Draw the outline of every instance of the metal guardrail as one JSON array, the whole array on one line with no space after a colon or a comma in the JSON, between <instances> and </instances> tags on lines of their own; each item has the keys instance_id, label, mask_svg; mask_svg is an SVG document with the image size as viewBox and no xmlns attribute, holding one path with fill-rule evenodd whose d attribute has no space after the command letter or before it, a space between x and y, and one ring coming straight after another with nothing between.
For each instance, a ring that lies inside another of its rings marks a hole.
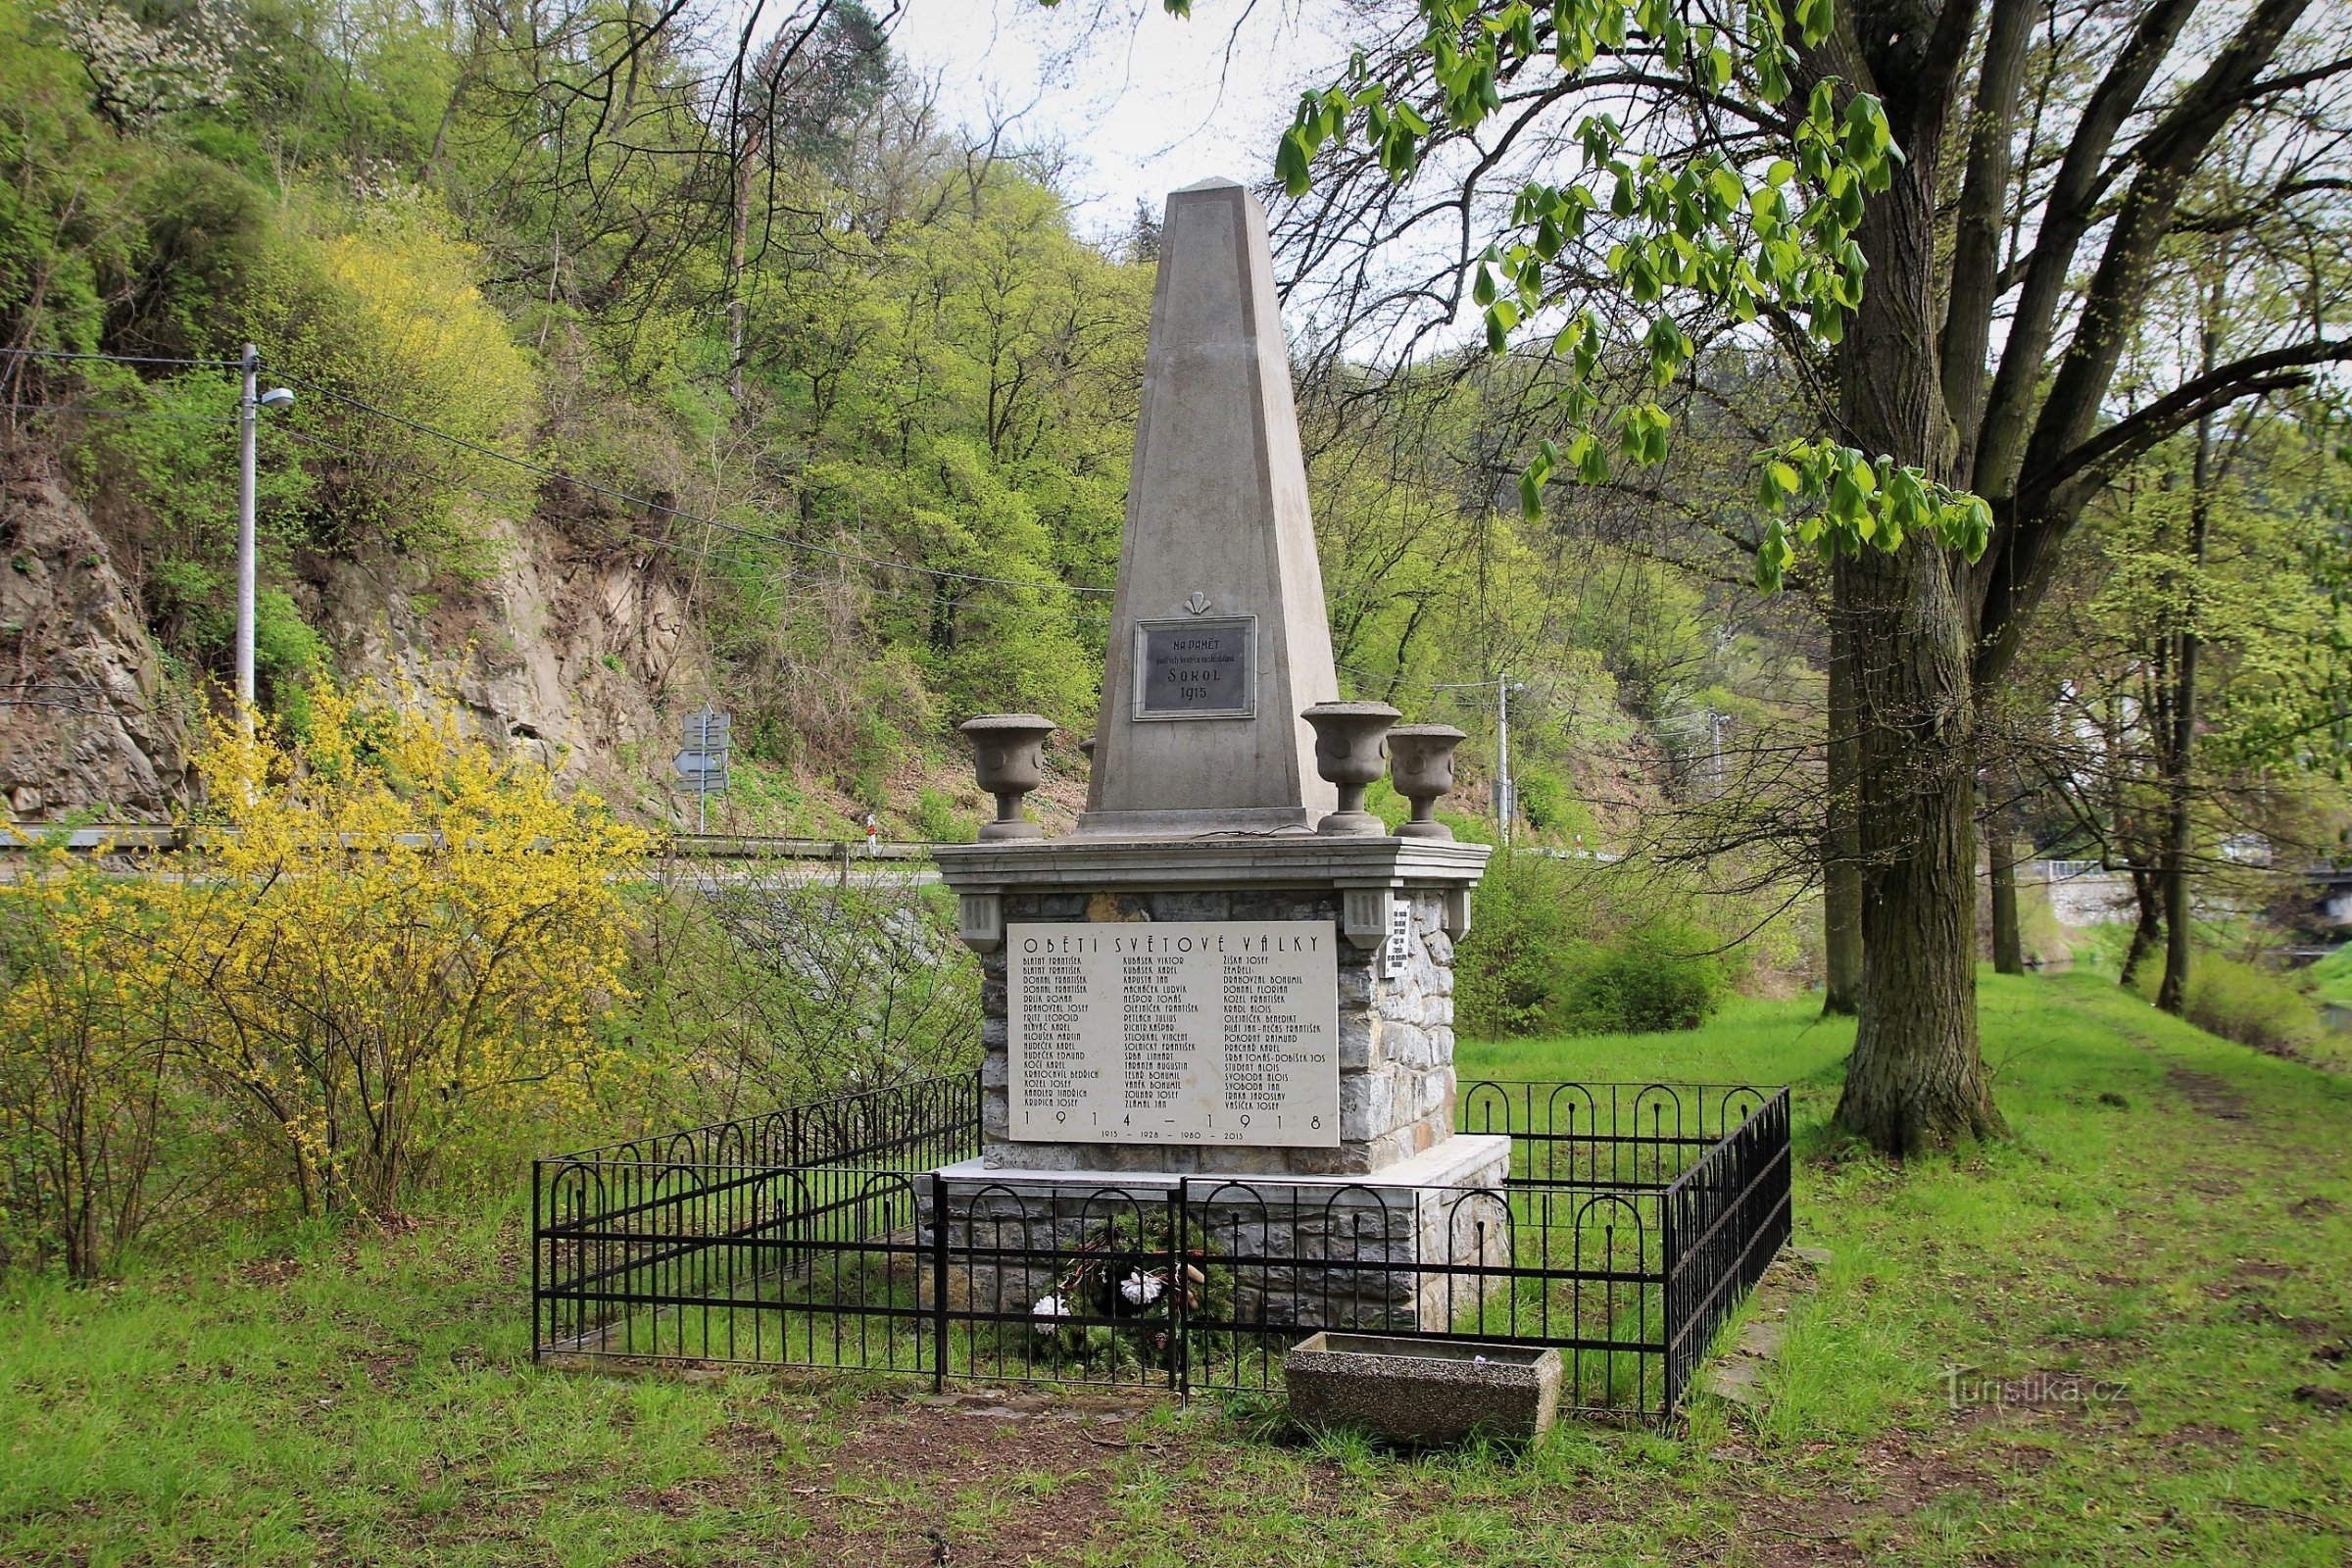
<instances>
[{"instance_id":1,"label":"metal guardrail","mask_svg":"<svg viewBox=\"0 0 2352 1568\"><path fill-rule=\"evenodd\" d=\"M908 861L929 858L932 846L925 841L882 842L869 846L859 837L837 840L738 834L675 833L657 838L657 851L686 858L835 861L866 859ZM0 855L24 853L61 845L71 852L85 854L173 853L234 840L236 829L199 824L116 824L54 829L30 824L0 824ZM430 835L397 834L396 842L412 847L429 843Z\"/></svg>"}]
</instances>

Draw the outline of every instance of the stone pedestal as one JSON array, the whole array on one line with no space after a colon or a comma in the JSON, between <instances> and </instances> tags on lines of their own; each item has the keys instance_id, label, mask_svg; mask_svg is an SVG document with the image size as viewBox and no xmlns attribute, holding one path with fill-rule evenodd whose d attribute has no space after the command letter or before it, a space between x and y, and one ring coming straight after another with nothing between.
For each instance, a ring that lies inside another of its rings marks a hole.
<instances>
[{"instance_id":1,"label":"stone pedestal","mask_svg":"<svg viewBox=\"0 0 2352 1568\"><path fill-rule=\"evenodd\" d=\"M945 1167L951 1298L961 1308L1016 1322L1046 1297L1066 1293L1074 1261L1102 1251L1106 1241L1148 1234L1160 1250L1139 1249L1114 1266L1164 1272L1165 1250L1179 1247L1196 1267L1216 1277L1216 1319L1249 1330L1275 1332L1316 1328L1444 1332L1476 1312L1484 1286L1494 1279L1450 1272L1466 1265L1497 1270L1510 1263L1504 1182L1511 1151L1505 1135L1461 1135L1368 1177L1196 1176L1126 1169L1006 1170L981 1158ZM1102 1312L1102 1301L1065 1303L1074 1314ZM925 1196L923 1232L941 1221Z\"/></svg>"},{"instance_id":2,"label":"stone pedestal","mask_svg":"<svg viewBox=\"0 0 2352 1568\"><path fill-rule=\"evenodd\" d=\"M1468 930L1470 893L1490 852L1487 846L1444 841L1281 835L1260 839L1118 840L1077 837L1036 843L941 847L938 854L944 879L957 893L960 933L983 960L984 1123L990 1168L1298 1175L1371 1174L1438 1146L1451 1135L1455 1081L1452 1059L1453 942ZM1005 928L1027 920L1118 924L1206 920L1326 921L1338 935L1339 1137L1335 1149L1016 1142L1007 1137L1009 1081Z\"/></svg>"}]
</instances>

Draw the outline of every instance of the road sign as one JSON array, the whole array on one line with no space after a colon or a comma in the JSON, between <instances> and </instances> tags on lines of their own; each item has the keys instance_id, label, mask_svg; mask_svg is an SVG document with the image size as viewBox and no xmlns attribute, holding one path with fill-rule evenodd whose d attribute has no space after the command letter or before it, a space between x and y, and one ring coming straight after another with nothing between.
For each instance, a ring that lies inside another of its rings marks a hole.
<instances>
[{"instance_id":1,"label":"road sign","mask_svg":"<svg viewBox=\"0 0 2352 1568\"><path fill-rule=\"evenodd\" d=\"M724 794L728 786L728 766L730 759L731 715L707 707L682 718L684 747L673 760L673 767L683 781L694 789L698 801L697 829L705 827L707 798L711 794Z\"/></svg>"}]
</instances>

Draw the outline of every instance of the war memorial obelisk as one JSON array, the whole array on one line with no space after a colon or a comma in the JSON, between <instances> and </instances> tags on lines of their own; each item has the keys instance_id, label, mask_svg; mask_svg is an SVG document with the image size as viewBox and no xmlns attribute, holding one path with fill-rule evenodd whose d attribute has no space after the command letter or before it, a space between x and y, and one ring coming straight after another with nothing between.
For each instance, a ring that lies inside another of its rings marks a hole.
<instances>
[{"instance_id":1,"label":"war memorial obelisk","mask_svg":"<svg viewBox=\"0 0 2352 1568\"><path fill-rule=\"evenodd\" d=\"M1233 1175L1262 1186L1442 1190L1501 1184L1509 1140L1453 1132L1452 954L1489 851L1418 822L1419 836L1394 835L1359 808L1364 773L1340 757L1353 722L1376 771L1393 709L1335 703L1337 685L1264 215L1243 186L1211 179L1168 198L1087 808L1070 834L1047 839L1018 817L1019 792L1034 785L1042 720L1002 714L966 725L1004 815L974 844L936 851L967 943L983 956L983 1155L946 1173L993 1192L1066 1192L1094 1183L1136 1194L1193 1175ZM1347 810L1332 778L1354 778Z\"/></svg>"}]
</instances>

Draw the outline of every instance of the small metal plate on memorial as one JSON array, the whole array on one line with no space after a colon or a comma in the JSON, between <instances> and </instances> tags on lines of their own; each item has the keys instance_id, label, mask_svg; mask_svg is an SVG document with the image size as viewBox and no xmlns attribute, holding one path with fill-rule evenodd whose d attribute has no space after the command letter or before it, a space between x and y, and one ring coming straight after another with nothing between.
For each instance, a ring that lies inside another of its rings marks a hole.
<instances>
[{"instance_id":1,"label":"small metal plate on memorial","mask_svg":"<svg viewBox=\"0 0 2352 1568\"><path fill-rule=\"evenodd\" d=\"M1141 719L1254 716L1256 687L1255 615L1208 618L1137 620L1136 625L1134 717Z\"/></svg>"},{"instance_id":2,"label":"small metal plate on memorial","mask_svg":"<svg viewBox=\"0 0 2352 1568\"><path fill-rule=\"evenodd\" d=\"M1334 922L1219 920L1195 922L1008 923L1009 1136L1016 1141L1207 1144L1266 1147L1336 1147L1340 1139L1336 971L1338 932Z\"/></svg>"}]
</instances>

